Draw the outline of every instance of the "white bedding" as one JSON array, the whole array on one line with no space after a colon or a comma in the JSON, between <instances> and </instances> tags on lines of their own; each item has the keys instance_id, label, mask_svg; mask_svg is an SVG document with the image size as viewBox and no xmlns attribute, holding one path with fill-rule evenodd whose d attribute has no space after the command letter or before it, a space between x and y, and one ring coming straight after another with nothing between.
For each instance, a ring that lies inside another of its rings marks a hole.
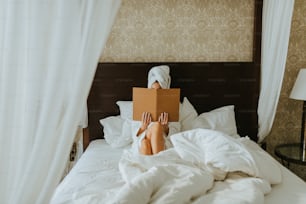
<instances>
[{"instance_id":1,"label":"white bedding","mask_svg":"<svg viewBox=\"0 0 306 204\"><path fill-rule=\"evenodd\" d=\"M252 142L242 138L237 143L234 138L220 136L219 132L213 131L194 130L173 136L174 147L155 156L148 157L144 156L135 156L127 150L117 149L112 148L102 140L92 142L77 164L65 178L56 190L51 203L148 203L245 203L306 203L306 184L271 157L261 150ZM200 137L204 134L212 134L211 137ZM226 174L226 180L216 181L224 178ZM219 150L211 154L215 149ZM270 187L272 182L272 191ZM188 140L192 141L193 145Z\"/></svg>"}]
</instances>

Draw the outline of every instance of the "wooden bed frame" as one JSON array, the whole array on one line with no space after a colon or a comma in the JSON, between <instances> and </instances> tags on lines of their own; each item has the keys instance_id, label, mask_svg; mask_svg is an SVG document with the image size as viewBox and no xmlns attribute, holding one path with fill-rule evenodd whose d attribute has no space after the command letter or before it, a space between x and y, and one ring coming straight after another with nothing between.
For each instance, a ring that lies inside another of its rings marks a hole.
<instances>
[{"instance_id":1,"label":"wooden bed frame","mask_svg":"<svg viewBox=\"0 0 306 204\"><path fill-rule=\"evenodd\" d=\"M181 98L187 97L199 114L226 105L235 105L235 113L238 132L241 136L249 136L252 140L257 141L258 123L257 110L259 93L260 79L261 45L261 30L262 8L263 0L255 0L255 12L253 54L253 61L249 62L180 62L120 63L100 63L98 64L95 76L88 98L88 109L89 125L88 129L84 130L84 149L93 139L103 138L103 131L98 119L114 115L119 115L119 109L115 102L119 100L132 100L132 87L137 86L142 87L146 87L147 83L147 75L150 68L154 66L164 64L170 66L170 74L172 78L171 85L172 88L181 88Z\"/></svg>"}]
</instances>

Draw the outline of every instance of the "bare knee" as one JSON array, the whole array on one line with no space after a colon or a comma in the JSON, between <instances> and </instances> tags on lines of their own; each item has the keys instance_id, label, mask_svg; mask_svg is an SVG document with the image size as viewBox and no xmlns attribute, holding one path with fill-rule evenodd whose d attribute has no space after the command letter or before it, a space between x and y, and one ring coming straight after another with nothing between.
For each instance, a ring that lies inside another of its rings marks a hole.
<instances>
[{"instance_id":1,"label":"bare knee","mask_svg":"<svg viewBox=\"0 0 306 204\"><path fill-rule=\"evenodd\" d=\"M163 128L161 124L162 123L156 122L152 124L150 128L150 132L153 133L155 133L159 135L162 135L163 132Z\"/></svg>"}]
</instances>

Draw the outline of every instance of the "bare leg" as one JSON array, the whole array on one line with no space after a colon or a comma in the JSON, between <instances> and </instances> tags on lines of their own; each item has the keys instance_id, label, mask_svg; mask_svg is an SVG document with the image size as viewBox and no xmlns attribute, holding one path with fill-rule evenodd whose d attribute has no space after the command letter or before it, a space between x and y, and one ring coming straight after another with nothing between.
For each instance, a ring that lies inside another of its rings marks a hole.
<instances>
[{"instance_id":1,"label":"bare leg","mask_svg":"<svg viewBox=\"0 0 306 204\"><path fill-rule=\"evenodd\" d=\"M141 142L141 146L139 151L140 151L141 154L146 155L152 155L152 151L151 144L150 140L146 138L144 138Z\"/></svg>"},{"instance_id":2,"label":"bare leg","mask_svg":"<svg viewBox=\"0 0 306 204\"><path fill-rule=\"evenodd\" d=\"M158 122L152 124L149 128L147 132L146 138L150 141L152 150L153 155L154 154L156 154L161 151L165 149L163 133L163 129L162 125Z\"/></svg>"}]
</instances>

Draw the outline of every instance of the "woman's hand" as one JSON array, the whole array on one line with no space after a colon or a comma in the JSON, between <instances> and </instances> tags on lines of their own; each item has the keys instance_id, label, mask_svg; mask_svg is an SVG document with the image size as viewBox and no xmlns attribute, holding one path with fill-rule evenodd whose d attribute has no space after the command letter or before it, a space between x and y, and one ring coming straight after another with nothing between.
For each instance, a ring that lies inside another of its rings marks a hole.
<instances>
[{"instance_id":1,"label":"woman's hand","mask_svg":"<svg viewBox=\"0 0 306 204\"><path fill-rule=\"evenodd\" d=\"M142 118L141 125L137 133L137 137L143 132L147 129L148 125L151 123L152 117L151 119L151 114L148 112L143 112L142 114Z\"/></svg>"},{"instance_id":2,"label":"woman's hand","mask_svg":"<svg viewBox=\"0 0 306 204\"><path fill-rule=\"evenodd\" d=\"M143 131L147 129L148 125L150 124L152 120L151 115L149 112L143 112L142 117L142 121L140 129Z\"/></svg>"},{"instance_id":3,"label":"woman's hand","mask_svg":"<svg viewBox=\"0 0 306 204\"><path fill-rule=\"evenodd\" d=\"M165 133L167 134L169 133L168 120L168 113L164 112L162 113L161 113L158 119L158 122L160 122L163 128Z\"/></svg>"}]
</instances>

